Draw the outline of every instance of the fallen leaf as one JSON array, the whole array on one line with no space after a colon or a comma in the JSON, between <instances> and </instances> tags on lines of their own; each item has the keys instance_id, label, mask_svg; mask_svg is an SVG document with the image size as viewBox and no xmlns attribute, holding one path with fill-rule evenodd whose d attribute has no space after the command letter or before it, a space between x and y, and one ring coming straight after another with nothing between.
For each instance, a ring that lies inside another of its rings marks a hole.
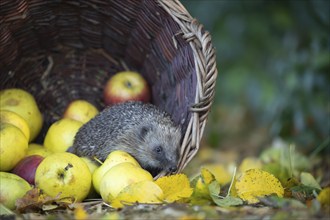
<instances>
[{"instance_id":1,"label":"fallen leaf","mask_svg":"<svg viewBox=\"0 0 330 220\"><path fill-rule=\"evenodd\" d=\"M201 170L201 174L193 180L193 187L194 185L193 193L191 197L191 202L192 204L201 205L211 204L213 202L211 197L209 188L209 184L216 180L214 176L210 171L205 168L202 168Z\"/></svg>"},{"instance_id":2,"label":"fallen leaf","mask_svg":"<svg viewBox=\"0 0 330 220\"><path fill-rule=\"evenodd\" d=\"M330 187L325 187L327 188L322 189L320 193L318 194L317 199L322 205L326 206L330 206Z\"/></svg>"},{"instance_id":3,"label":"fallen leaf","mask_svg":"<svg viewBox=\"0 0 330 220\"><path fill-rule=\"evenodd\" d=\"M312 174L306 172L302 172L300 175L300 179L302 184L310 187L316 188L320 190L322 189L319 184L312 175Z\"/></svg>"},{"instance_id":4,"label":"fallen leaf","mask_svg":"<svg viewBox=\"0 0 330 220\"><path fill-rule=\"evenodd\" d=\"M0 203L0 216L11 215L15 215L15 213L11 210L7 208L7 207Z\"/></svg>"},{"instance_id":5,"label":"fallen leaf","mask_svg":"<svg viewBox=\"0 0 330 220\"><path fill-rule=\"evenodd\" d=\"M75 209L74 210L74 216L75 218L73 219L78 220L84 220L88 219L88 214L85 209L84 209L82 205L77 205Z\"/></svg>"},{"instance_id":6,"label":"fallen leaf","mask_svg":"<svg viewBox=\"0 0 330 220\"><path fill-rule=\"evenodd\" d=\"M279 180L271 174L265 171L258 169L251 169L244 172L237 180L235 187L237 191L238 196L245 201L251 204L259 202L258 197L262 197L268 195L275 194L280 197L283 197L284 189L281 184Z\"/></svg>"},{"instance_id":7,"label":"fallen leaf","mask_svg":"<svg viewBox=\"0 0 330 220\"><path fill-rule=\"evenodd\" d=\"M144 203L148 204L157 203L161 203L164 198L164 195L162 190L155 182L146 180L148 181L142 181L134 183L131 184L124 188L111 202L111 206L115 208L121 208L125 205L131 205L135 203Z\"/></svg>"},{"instance_id":8,"label":"fallen leaf","mask_svg":"<svg viewBox=\"0 0 330 220\"><path fill-rule=\"evenodd\" d=\"M207 164L202 166L202 168L204 168L211 172L214 176L217 181L222 185L224 185L230 182L231 180L231 175L228 170L228 169L225 168L223 164L218 163L216 164Z\"/></svg>"},{"instance_id":9,"label":"fallen leaf","mask_svg":"<svg viewBox=\"0 0 330 220\"><path fill-rule=\"evenodd\" d=\"M181 199L189 198L192 194L193 193L193 189L191 188L189 180L187 176L183 174L177 174L175 175L165 176L158 179L154 182L163 190L164 195L164 199L165 201L170 203L176 201L183 200Z\"/></svg>"},{"instance_id":10,"label":"fallen leaf","mask_svg":"<svg viewBox=\"0 0 330 220\"><path fill-rule=\"evenodd\" d=\"M43 211L56 209L59 208L65 208L69 207L76 200L72 197L59 198L59 195L55 197L51 197L47 195L43 194L39 188L34 188L30 190L24 195L24 196L16 201L16 209L21 213L27 212L32 210L36 211L43 210Z\"/></svg>"},{"instance_id":11,"label":"fallen leaf","mask_svg":"<svg viewBox=\"0 0 330 220\"><path fill-rule=\"evenodd\" d=\"M214 200L215 204L221 207L227 207L243 205L243 200L239 198L230 196L222 198L214 198L213 196L213 202Z\"/></svg>"}]
</instances>

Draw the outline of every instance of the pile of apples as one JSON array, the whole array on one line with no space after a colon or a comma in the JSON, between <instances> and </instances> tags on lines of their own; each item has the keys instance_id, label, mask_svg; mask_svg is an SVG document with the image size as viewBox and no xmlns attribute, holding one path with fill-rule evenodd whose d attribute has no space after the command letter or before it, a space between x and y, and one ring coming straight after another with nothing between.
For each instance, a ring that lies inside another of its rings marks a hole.
<instances>
[{"instance_id":1,"label":"pile of apples","mask_svg":"<svg viewBox=\"0 0 330 220\"><path fill-rule=\"evenodd\" d=\"M93 159L82 157L66 152L73 143L75 135L82 126L99 113L98 109L92 104L84 100L74 100L68 104L61 119L53 123L49 128L42 144L33 143L43 126L43 117L33 96L27 91L16 88L11 88L0 91L0 196L0 202L10 209L15 209L15 203L17 199L23 197L25 193L34 187L40 188L47 195L60 198L69 197L74 197L76 201L81 201L86 198L100 195L106 202L110 202L127 186L135 182L148 181L142 186L154 189L154 194L158 196L150 198L150 202L156 202L163 196L160 188L152 182L153 178L150 173L142 169L136 160L125 152L117 151L111 153L103 164L95 158ZM117 73L106 82L104 89L103 98L106 105L111 105L126 101L135 100L150 102L150 89L145 79L139 73L128 71Z\"/></svg>"}]
</instances>

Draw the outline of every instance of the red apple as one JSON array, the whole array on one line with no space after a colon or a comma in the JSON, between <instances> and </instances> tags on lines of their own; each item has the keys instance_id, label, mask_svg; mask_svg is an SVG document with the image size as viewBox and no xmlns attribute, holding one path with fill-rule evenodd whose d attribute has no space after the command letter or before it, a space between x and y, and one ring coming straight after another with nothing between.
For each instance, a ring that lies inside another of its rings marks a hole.
<instances>
[{"instance_id":1,"label":"red apple","mask_svg":"<svg viewBox=\"0 0 330 220\"><path fill-rule=\"evenodd\" d=\"M44 158L45 157L43 157L39 155L32 155L30 156L24 157L23 159L19 161L12 171L12 173L13 173L19 176L24 179L29 183L34 185L35 183L35 176L36 170L37 168Z\"/></svg>"},{"instance_id":2,"label":"red apple","mask_svg":"<svg viewBox=\"0 0 330 220\"><path fill-rule=\"evenodd\" d=\"M147 82L139 73L131 71L122 71L124 72L119 72L110 78L107 82L105 86L103 95L104 97L104 101L106 105L111 105L127 101L135 101L150 102L150 90L149 86Z\"/></svg>"}]
</instances>

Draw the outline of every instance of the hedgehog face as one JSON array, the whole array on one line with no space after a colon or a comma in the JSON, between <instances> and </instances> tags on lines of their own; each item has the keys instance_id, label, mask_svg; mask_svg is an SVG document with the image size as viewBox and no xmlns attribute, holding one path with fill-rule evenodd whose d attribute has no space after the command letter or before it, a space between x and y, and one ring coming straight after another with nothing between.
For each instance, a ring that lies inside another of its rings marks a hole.
<instances>
[{"instance_id":1,"label":"hedgehog face","mask_svg":"<svg viewBox=\"0 0 330 220\"><path fill-rule=\"evenodd\" d=\"M179 153L181 137L181 129L179 128L165 126L159 125L153 125L149 126L144 126L140 128L140 135L139 137L143 146L139 147L139 149L144 149L144 152L138 155L145 154L140 158L136 158L140 163L142 167L150 172L154 177L158 174L163 171L170 172L175 172L177 169L179 158Z\"/></svg>"}]
</instances>

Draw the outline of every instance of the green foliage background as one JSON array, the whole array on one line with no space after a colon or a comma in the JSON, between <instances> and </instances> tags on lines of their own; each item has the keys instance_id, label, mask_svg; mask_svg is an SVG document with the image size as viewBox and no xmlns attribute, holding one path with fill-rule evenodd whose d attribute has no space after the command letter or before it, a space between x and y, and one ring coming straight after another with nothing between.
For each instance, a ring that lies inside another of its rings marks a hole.
<instances>
[{"instance_id":1,"label":"green foliage background","mask_svg":"<svg viewBox=\"0 0 330 220\"><path fill-rule=\"evenodd\" d=\"M330 1L324 0L291 0L285 1L267 0L180 0L193 17L197 18L211 34L217 55L217 63L219 74L217 82L216 95L204 137L208 144L215 147L233 147L246 148L252 141L255 147L262 146L274 137L280 137L288 141L292 141L306 150L311 150L319 145L329 136L330 128L329 110L330 102L330 34L330 19L329 15Z\"/></svg>"}]
</instances>

